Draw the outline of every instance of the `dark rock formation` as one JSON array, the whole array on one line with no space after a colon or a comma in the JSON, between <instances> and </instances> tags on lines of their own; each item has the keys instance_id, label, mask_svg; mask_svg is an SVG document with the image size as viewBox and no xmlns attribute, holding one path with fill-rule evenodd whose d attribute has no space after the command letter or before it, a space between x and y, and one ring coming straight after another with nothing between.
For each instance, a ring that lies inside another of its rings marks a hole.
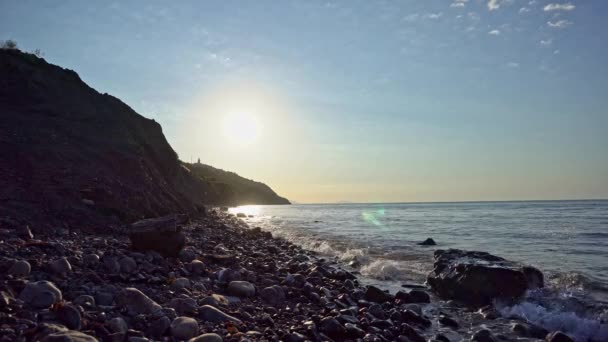
<instances>
[{"instance_id":1,"label":"dark rock formation","mask_svg":"<svg viewBox=\"0 0 608 342\"><path fill-rule=\"evenodd\" d=\"M418 243L418 245L427 246L432 246L436 245L436 242L431 238L427 238L422 242Z\"/></svg>"},{"instance_id":2,"label":"dark rock formation","mask_svg":"<svg viewBox=\"0 0 608 342\"><path fill-rule=\"evenodd\" d=\"M484 252L466 251L454 249L447 250L436 250L434 256L435 260L434 269L428 276L427 281L431 288L441 297L447 299L455 299L472 306L480 306L491 304L494 299L514 299L522 296L527 289L540 287L544 285L542 272L530 266L523 267L518 264Z\"/></svg>"},{"instance_id":3,"label":"dark rock formation","mask_svg":"<svg viewBox=\"0 0 608 342\"><path fill-rule=\"evenodd\" d=\"M183 215L171 215L165 217L143 220L133 223L129 231L129 236L133 249L140 251L154 250L165 256L178 256L180 252L186 244L186 236L182 233L179 225L188 221Z\"/></svg>"}]
</instances>

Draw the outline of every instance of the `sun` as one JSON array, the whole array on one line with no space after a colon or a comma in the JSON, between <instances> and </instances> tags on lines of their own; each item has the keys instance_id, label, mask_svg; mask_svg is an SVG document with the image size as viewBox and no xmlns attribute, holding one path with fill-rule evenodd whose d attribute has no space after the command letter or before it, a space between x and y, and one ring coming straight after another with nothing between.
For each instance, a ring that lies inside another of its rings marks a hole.
<instances>
[{"instance_id":1,"label":"sun","mask_svg":"<svg viewBox=\"0 0 608 342\"><path fill-rule=\"evenodd\" d=\"M232 112L227 114L224 119L224 135L229 141L242 146L250 145L254 143L259 139L260 127L257 117L250 112L242 111L238 112Z\"/></svg>"}]
</instances>

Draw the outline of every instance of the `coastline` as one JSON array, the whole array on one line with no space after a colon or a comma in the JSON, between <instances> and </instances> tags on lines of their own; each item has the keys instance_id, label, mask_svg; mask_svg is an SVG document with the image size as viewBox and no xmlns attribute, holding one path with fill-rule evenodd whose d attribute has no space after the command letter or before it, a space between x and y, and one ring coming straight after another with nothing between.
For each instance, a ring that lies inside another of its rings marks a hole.
<instances>
[{"instance_id":1,"label":"coastline","mask_svg":"<svg viewBox=\"0 0 608 342\"><path fill-rule=\"evenodd\" d=\"M451 301L440 300L427 288L412 287L414 297L405 290L400 293L389 294L375 287L363 286L356 276L342 269L337 261L326 259L258 228L252 228L234 215L211 209L206 216L192 220L181 229L187 238L186 246L177 257L163 257L155 252L131 251L129 237L124 233L88 235L75 231L60 230L50 234L31 237L19 231L2 231L4 242L1 246L2 271L13 274L3 278L2 287L4 336L10 340L41 340L50 335L81 332L103 341L138 341L167 339L186 340L208 332L220 335L202 338L196 341L224 340L228 341L251 340L299 341L348 340L364 339L371 341L397 340L420 341L432 340L449 341L464 339L482 340L483 336L516 338L534 331L535 327L518 319L501 317L493 308L471 309ZM30 299L22 293L28 284L48 280L60 291L59 299L33 307ZM32 269L25 272L15 268L16 261L26 261ZM177 317L189 317L181 322Z\"/></svg>"}]
</instances>

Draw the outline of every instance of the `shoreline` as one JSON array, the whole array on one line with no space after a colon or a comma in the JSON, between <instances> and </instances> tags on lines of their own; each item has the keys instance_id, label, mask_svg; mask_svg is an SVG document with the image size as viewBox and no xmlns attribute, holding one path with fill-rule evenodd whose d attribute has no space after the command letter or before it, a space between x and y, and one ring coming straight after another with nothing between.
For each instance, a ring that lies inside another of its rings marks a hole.
<instances>
[{"instance_id":1,"label":"shoreline","mask_svg":"<svg viewBox=\"0 0 608 342\"><path fill-rule=\"evenodd\" d=\"M473 310L450 301L439 300L428 288L394 294L389 294L375 287L364 287L355 276L337 266L334 261L325 259L290 242L248 225L237 217L217 210L210 210L206 216L193 220L181 229L189 240L177 258L163 257L155 252L132 251L128 235L87 234L64 230L33 237L22 231L2 231L0 270L11 275L2 278L2 340L42 340L54 334L77 335L77 330L101 341L110 341L185 340L207 333L214 333L220 336L206 336L195 341L218 341L261 340L278 341L333 340L337 341L363 339L371 341L404 340L420 342L430 340L451 341L503 336L510 338L521 336L514 328L529 334L535 328L520 320L503 318L492 308ZM50 281L59 292L49 303L46 297L29 298L23 291L42 281Z\"/></svg>"}]
</instances>

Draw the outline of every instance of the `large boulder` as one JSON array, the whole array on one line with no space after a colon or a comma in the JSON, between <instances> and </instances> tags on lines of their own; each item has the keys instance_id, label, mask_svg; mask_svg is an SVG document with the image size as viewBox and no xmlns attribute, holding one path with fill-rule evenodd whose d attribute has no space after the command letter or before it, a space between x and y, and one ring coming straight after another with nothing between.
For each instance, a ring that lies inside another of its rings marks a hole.
<instances>
[{"instance_id":1,"label":"large boulder","mask_svg":"<svg viewBox=\"0 0 608 342\"><path fill-rule=\"evenodd\" d=\"M158 218L141 220L132 224L129 231L129 236L133 250L143 251L152 250L166 256L177 257L186 244L186 237L179 225L187 221L187 216L183 215L171 215Z\"/></svg>"},{"instance_id":2,"label":"large boulder","mask_svg":"<svg viewBox=\"0 0 608 342\"><path fill-rule=\"evenodd\" d=\"M434 292L444 299L452 299L461 301L466 304L477 307L491 304L494 299L515 299L521 297L527 290L544 286L543 274L537 269L529 266L524 266L484 252L458 250L457 248L447 250L437 250L434 254L434 270L427 276L427 281Z\"/></svg>"}]
</instances>

